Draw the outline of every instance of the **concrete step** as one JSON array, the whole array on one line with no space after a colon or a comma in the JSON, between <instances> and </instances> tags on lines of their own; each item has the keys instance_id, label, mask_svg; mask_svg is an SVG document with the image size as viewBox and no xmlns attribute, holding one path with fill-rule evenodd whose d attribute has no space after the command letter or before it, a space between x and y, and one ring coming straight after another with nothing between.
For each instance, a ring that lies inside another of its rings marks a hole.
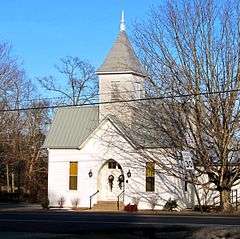
<instances>
[{"instance_id":1,"label":"concrete step","mask_svg":"<svg viewBox=\"0 0 240 239\"><path fill-rule=\"evenodd\" d=\"M118 210L117 203L117 201L98 201L97 204L94 204L92 210L95 211L114 211ZM119 210L123 210L124 209L124 205L123 202L120 202L119 205Z\"/></svg>"}]
</instances>

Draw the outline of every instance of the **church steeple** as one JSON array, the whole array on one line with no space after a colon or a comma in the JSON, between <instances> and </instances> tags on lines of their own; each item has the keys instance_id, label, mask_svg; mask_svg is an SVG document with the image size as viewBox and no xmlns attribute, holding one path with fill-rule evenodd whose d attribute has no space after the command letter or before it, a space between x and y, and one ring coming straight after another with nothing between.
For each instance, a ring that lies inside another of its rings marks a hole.
<instances>
[{"instance_id":1,"label":"church steeple","mask_svg":"<svg viewBox=\"0 0 240 239\"><path fill-rule=\"evenodd\" d=\"M124 11L122 11L121 19L120 24L120 31L117 37L117 38L108 54L103 63L97 71L98 76L99 75L104 74L119 74L130 73L136 75L145 76L146 74L141 64L136 56L131 44L126 33L126 28L124 16Z\"/></svg>"},{"instance_id":2,"label":"church steeple","mask_svg":"<svg viewBox=\"0 0 240 239\"><path fill-rule=\"evenodd\" d=\"M126 31L126 28L124 15L124 11L122 11L121 19L120 24L120 31Z\"/></svg>"},{"instance_id":3,"label":"church steeple","mask_svg":"<svg viewBox=\"0 0 240 239\"><path fill-rule=\"evenodd\" d=\"M131 121L133 112L126 108L126 104L117 101L132 99L138 99L144 96L144 82L146 74L140 62L136 56L132 46L130 42L126 33L126 28L124 16L124 11L122 11L120 22L120 30L116 40L104 61L102 65L98 69L96 73L99 77L99 102L105 102L105 104L100 104L99 109L99 117L100 121L104 119L107 115L113 115L122 121L127 122L131 125ZM106 102L115 102L115 104L106 104Z\"/></svg>"}]
</instances>

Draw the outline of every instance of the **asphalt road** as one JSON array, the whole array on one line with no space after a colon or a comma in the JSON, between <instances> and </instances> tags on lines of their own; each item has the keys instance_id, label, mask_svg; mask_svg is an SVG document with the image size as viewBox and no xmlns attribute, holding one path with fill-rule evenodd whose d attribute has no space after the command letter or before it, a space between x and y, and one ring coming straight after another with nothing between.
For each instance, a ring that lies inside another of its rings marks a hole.
<instances>
[{"instance_id":1,"label":"asphalt road","mask_svg":"<svg viewBox=\"0 0 240 239\"><path fill-rule=\"evenodd\" d=\"M128 214L93 213L82 212L54 212L48 211L44 212L0 212L0 231L8 231L15 232L19 231L30 232L59 233L80 233L84 231L103 230L133 230L155 228L174 226L174 227L197 226L203 227L210 226L218 227L219 226L240 227L240 217L208 216L182 216L160 215L156 216L150 215Z\"/></svg>"}]
</instances>

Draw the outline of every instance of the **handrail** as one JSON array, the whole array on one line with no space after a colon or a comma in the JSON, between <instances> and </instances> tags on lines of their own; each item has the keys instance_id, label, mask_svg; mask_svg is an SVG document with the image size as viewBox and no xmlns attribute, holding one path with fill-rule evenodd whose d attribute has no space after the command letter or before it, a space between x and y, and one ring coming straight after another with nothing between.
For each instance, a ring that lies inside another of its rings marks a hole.
<instances>
[{"instance_id":1,"label":"handrail","mask_svg":"<svg viewBox=\"0 0 240 239\"><path fill-rule=\"evenodd\" d=\"M117 199L117 205L118 211L120 208L120 197L123 196L123 202L124 200L124 194L125 190L123 190L117 197L118 201Z\"/></svg>"},{"instance_id":2,"label":"handrail","mask_svg":"<svg viewBox=\"0 0 240 239\"><path fill-rule=\"evenodd\" d=\"M98 192L99 194L99 190L97 190L94 194L90 195L90 199L89 197L90 201L90 207L89 207L91 210L92 206L92 199Z\"/></svg>"}]
</instances>

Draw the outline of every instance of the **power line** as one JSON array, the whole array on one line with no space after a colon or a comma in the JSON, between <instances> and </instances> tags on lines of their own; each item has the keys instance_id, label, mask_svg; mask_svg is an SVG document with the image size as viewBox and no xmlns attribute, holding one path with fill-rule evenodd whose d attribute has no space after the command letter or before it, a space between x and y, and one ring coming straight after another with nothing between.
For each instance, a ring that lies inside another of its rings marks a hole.
<instances>
[{"instance_id":1,"label":"power line","mask_svg":"<svg viewBox=\"0 0 240 239\"><path fill-rule=\"evenodd\" d=\"M54 97L42 97L30 99L25 99L20 102L32 102L36 101L53 100L60 100L72 98L69 96L70 97L66 96L56 96ZM91 94L82 95L86 98L84 99L88 98L92 98L91 97L93 98L97 97L101 95L110 95L113 93L111 92L105 92L101 93L97 93L92 96ZM144 90L135 90L129 91L131 90L128 90L124 91L118 91L117 93L119 94L128 93L145 92Z\"/></svg>"},{"instance_id":2,"label":"power line","mask_svg":"<svg viewBox=\"0 0 240 239\"><path fill-rule=\"evenodd\" d=\"M33 110L48 109L63 108L78 107L89 106L100 105L111 104L124 103L139 102L143 101L160 100L166 99L181 98L185 98L195 96L200 96L209 95L220 94L238 92L240 91L240 89L234 89L230 90L219 91L207 92L193 93L185 94L173 95L154 97L150 97L134 99L124 100L109 101L99 102L86 103L78 104L55 105L49 106L41 106L25 107L21 108L5 109L1 109L0 112L11 112Z\"/></svg>"}]
</instances>

